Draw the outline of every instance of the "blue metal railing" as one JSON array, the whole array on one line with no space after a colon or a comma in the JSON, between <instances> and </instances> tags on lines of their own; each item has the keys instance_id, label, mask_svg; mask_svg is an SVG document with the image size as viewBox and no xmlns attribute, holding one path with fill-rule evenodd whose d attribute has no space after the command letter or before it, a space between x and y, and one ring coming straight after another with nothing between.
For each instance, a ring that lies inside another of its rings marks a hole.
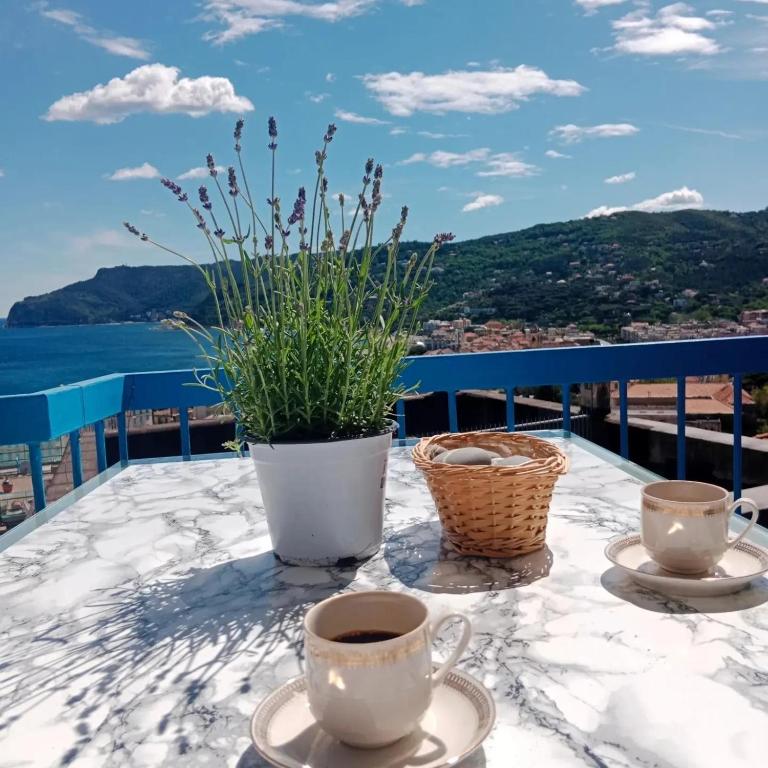
<instances>
[{"instance_id":1,"label":"blue metal railing","mask_svg":"<svg viewBox=\"0 0 768 768\"><path fill-rule=\"evenodd\" d=\"M514 388L547 385L561 385L563 396L563 429L570 431L571 385L618 381L620 452L625 459L629 457L629 430L627 404L628 381L638 379L668 379L677 380L677 476L685 478L685 376L732 375L734 388L733 489L737 496L741 494L742 444L741 386L743 374L768 371L768 336L609 346L413 357L402 376L403 384L420 392L447 392L449 428L458 431L457 391L504 389L506 396L507 429L515 430ZM151 409L179 408L182 457L191 458L188 407L217 404L217 395L196 385L192 370L111 375L38 393L0 397L0 445L21 443L28 444L36 510L45 506L41 443L68 433L70 439L75 487L82 482L79 447L79 429L94 425L99 472L106 469L104 419L117 417L120 461L129 460L126 412ZM405 406L401 401L396 410L400 436L406 436Z\"/></svg>"}]
</instances>

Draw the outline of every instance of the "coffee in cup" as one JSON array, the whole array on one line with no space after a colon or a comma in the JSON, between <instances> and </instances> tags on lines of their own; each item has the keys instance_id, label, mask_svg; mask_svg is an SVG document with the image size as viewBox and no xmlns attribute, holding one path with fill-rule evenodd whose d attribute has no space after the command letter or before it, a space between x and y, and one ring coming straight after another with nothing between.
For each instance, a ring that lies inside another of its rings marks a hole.
<instances>
[{"instance_id":1,"label":"coffee in cup","mask_svg":"<svg viewBox=\"0 0 768 768\"><path fill-rule=\"evenodd\" d=\"M426 605L415 597L405 594L382 591L344 593L321 602L307 612L304 622L307 690L311 712L323 730L346 744L357 747L374 748L393 743L414 731L431 703L433 689L439 685L464 652L471 637L471 627L468 617L459 613L450 613L431 623ZM463 623L460 640L448 659L436 672L432 669L432 642L442 626L453 618Z\"/></svg>"}]
</instances>

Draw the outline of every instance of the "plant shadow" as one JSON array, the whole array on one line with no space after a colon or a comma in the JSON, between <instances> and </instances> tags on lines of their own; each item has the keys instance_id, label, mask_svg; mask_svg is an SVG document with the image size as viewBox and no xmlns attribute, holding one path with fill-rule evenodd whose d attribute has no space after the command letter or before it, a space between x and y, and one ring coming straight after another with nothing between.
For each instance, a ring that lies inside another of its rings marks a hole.
<instances>
[{"instance_id":1,"label":"plant shadow","mask_svg":"<svg viewBox=\"0 0 768 768\"><path fill-rule=\"evenodd\" d=\"M462 556L453 550L444 538L439 520L414 524L389 537L386 542L384 555L392 574L406 586L424 591L436 593L461 594L501 590L527 586L549 575L553 562L553 553L547 546L533 553L512 558L490 558Z\"/></svg>"},{"instance_id":2,"label":"plant shadow","mask_svg":"<svg viewBox=\"0 0 768 768\"><path fill-rule=\"evenodd\" d=\"M768 579L760 578L742 590L733 594L713 597L691 597L666 595L640 585L635 582L618 567L614 566L605 571L601 576L601 585L611 594L644 610L658 613L673 614L701 614L727 613L756 607L768 603Z\"/></svg>"},{"instance_id":3,"label":"plant shadow","mask_svg":"<svg viewBox=\"0 0 768 768\"><path fill-rule=\"evenodd\" d=\"M76 719L83 727L74 729L65 765L74 760L93 735L82 735L92 714L105 706L109 713L102 726L110 732L133 710L139 711L148 700L162 699L168 703L157 719L156 733L176 732L173 740L180 756L190 751L190 738L205 738L205 733L195 733L187 714L211 708L208 696L221 697L221 680L227 680L227 696L260 695L261 690L276 683L275 659L293 655L292 662L302 662L302 617L310 606L342 590L355 578L355 569L316 569L284 566L269 552L143 583L92 592L93 600L74 618L53 620L38 629L28 645L14 644L14 650L4 655L0 699L7 692L13 695L12 705L0 711L0 733L50 696L67 691L67 719Z\"/></svg>"}]
</instances>

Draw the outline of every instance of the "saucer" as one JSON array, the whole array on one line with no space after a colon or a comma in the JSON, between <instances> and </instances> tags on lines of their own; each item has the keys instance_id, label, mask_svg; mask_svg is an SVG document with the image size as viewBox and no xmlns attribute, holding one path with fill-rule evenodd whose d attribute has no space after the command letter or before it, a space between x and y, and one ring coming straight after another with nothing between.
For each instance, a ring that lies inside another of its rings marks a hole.
<instances>
[{"instance_id":1,"label":"saucer","mask_svg":"<svg viewBox=\"0 0 768 768\"><path fill-rule=\"evenodd\" d=\"M278 768L445 768L456 765L478 748L492 728L495 717L495 706L490 694L482 684L467 674L452 669L434 692L433 700L416 732L389 746L377 749L358 749L344 745L324 732L315 721L309 709L305 677L296 678L277 689L259 704L251 720L251 734L256 751L267 761Z\"/></svg>"},{"instance_id":2,"label":"saucer","mask_svg":"<svg viewBox=\"0 0 768 768\"><path fill-rule=\"evenodd\" d=\"M719 563L704 573L692 575L676 574L665 570L651 559L641 542L640 534L631 534L614 539L606 546L605 555L610 561L641 585L669 595L696 597L710 597L731 594L738 591L768 571L768 551L750 542L743 541L727 551Z\"/></svg>"}]
</instances>

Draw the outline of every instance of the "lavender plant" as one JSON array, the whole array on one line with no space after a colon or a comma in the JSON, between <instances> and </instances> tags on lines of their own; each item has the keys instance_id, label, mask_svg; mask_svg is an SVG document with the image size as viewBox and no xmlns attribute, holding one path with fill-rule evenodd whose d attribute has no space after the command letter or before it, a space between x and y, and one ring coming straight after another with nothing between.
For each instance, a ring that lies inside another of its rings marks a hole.
<instances>
[{"instance_id":1,"label":"lavender plant","mask_svg":"<svg viewBox=\"0 0 768 768\"><path fill-rule=\"evenodd\" d=\"M383 168L370 159L365 163L362 188L352 212L348 214L343 195L338 196L342 235L334 236L325 165L337 126L330 124L315 155L316 175L310 209L305 188L301 187L286 218L274 187L278 133L275 118L269 117L270 192L265 216L260 216L244 170L242 146L243 119L237 121L234 132L236 165L228 168L224 183L211 154L206 161L211 183L198 189L199 208L194 206L180 186L168 178L161 184L187 206L214 259L207 267L154 240L126 221L124 225L133 235L193 264L201 273L212 295L217 324L210 328L184 313L175 313L178 323L196 342L209 369L195 372L198 384L216 392L235 417L242 436L250 440L271 442L335 439L373 434L386 429L395 403L406 391L397 382L405 363L408 341L431 284L431 271L437 249L454 236L440 233L425 253L400 259L400 243L408 215L407 206L384 243L374 243L374 224L382 199Z\"/></svg>"}]
</instances>

